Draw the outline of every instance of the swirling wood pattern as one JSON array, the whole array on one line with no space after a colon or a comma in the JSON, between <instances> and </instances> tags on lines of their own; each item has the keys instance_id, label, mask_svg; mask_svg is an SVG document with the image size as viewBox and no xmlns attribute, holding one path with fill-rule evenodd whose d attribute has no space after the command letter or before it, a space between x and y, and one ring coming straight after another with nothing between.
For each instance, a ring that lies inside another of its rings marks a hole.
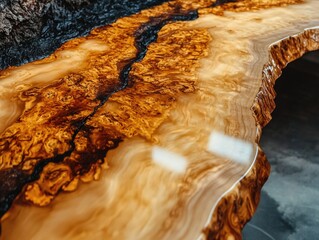
<instances>
[{"instance_id":1,"label":"swirling wood pattern","mask_svg":"<svg viewBox=\"0 0 319 240\"><path fill-rule=\"evenodd\" d=\"M221 239L241 239L241 230L257 207L260 190L269 173L269 166L258 144L262 128L270 119L270 114L274 107L274 83L287 63L299 57L305 52L319 48L318 15L319 3L315 1L297 1L289 0L259 1L226 2L220 1L172 1L121 19L110 25L93 30L89 36L71 40L49 57L17 68L10 68L1 72L0 84L1 88L0 103L3 107L0 147L0 194L2 218L2 239L43 239L44 234L48 239L194 239L198 238Z\"/></svg>"}]
</instances>

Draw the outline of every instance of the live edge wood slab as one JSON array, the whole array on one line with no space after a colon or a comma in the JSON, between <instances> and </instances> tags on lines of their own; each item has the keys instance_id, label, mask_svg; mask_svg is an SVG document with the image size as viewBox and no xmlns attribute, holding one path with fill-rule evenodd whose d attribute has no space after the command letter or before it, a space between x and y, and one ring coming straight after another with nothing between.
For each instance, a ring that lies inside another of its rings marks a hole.
<instances>
[{"instance_id":1,"label":"live edge wood slab","mask_svg":"<svg viewBox=\"0 0 319 240\"><path fill-rule=\"evenodd\" d=\"M176 1L163 3L119 19L112 24L94 29L88 36L70 40L48 57L19 67L10 67L0 72L0 182L1 240L22 239L190 239L241 239L241 230L253 214L259 201L260 191L269 174L270 166L258 144L262 128L270 121L275 97L273 86L285 65L309 51L319 49L319 1L280 0L224 1Z\"/></svg>"}]
</instances>

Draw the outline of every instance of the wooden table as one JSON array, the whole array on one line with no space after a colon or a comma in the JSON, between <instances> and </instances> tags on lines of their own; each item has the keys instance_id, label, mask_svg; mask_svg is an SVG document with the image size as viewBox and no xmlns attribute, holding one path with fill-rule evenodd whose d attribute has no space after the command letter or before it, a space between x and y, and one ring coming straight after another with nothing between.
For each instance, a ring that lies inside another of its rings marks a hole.
<instances>
[{"instance_id":1,"label":"wooden table","mask_svg":"<svg viewBox=\"0 0 319 240\"><path fill-rule=\"evenodd\" d=\"M19 67L11 67L0 72L0 193L2 234L0 239L224 239L241 239L241 230L253 214L259 201L260 191L269 174L270 166L258 144L263 127L270 121L275 105L274 83L285 66L308 51L319 49L319 1L279 0L257 0L228 3L205 1L176 1L161 4L120 19L112 24L92 30L91 35L70 40L48 57Z\"/></svg>"}]
</instances>

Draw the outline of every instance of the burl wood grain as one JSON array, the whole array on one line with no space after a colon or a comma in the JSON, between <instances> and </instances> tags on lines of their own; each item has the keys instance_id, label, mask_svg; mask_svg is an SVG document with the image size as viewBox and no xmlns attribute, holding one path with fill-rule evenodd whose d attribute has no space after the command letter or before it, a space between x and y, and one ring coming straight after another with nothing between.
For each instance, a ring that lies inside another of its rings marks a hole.
<instances>
[{"instance_id":1,"label":"burl wood grain","mask_svg":"<svg viewBox=\"0 0 319 240\"><path fill-rule=\"evenodd\" d=\"M6 69L0 73L1 136L0 141L0 190L2 239L63 239L241 239L241 230L258 206L260 190L269 175L270 166L258 145L262 128L270 119L275 106L273 85L286 64L305 53L319 48L318 13L319 1L266 0L262 1L240 1L231 3L204 1L172 1L118 20L113 24L93 30L89 36L69 41L48 58L19 67Z\"/></svg>"},{"instance_id":2,"label":"burl wood grain","mask_svg":"<svg viewBox=\"0 0 319 240\"><path fill-rule=\"evenodd\" d=\"M214 213L211 228L206 229L210 239L226 239L230 238L241 239L241 231L247 221L249 221L258 205L260 197L260 190L262 186L267 179L270 171L270 167L262 150L259 149L256 161L245 177L241 180L231 192L224 197L218 205ZM252 108L256 119L259 133L256 140L259 142L261 135L262 128L271 120L271 114L275 108L275 104L274 100L276 96L274 86L276 79L278 79L282 72L289 62L299 58L305 53L319 49L319 28L306 29L303 33L293 35L271 45L269 49L269 61L264 65L262 75L262 83ZM229 221L222 221L227 216Z\"/></svg>"}]
</instances>

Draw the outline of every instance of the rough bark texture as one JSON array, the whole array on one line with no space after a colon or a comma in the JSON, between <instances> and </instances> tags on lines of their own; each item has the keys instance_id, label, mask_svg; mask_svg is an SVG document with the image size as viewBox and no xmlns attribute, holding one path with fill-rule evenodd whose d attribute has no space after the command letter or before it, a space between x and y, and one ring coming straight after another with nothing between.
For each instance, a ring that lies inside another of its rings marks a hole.
<instances>
[{"instance_id":1,"label":"rough bark texture","mask_svg":"<svg viewBox=\"0 0 319 240\"><path fill-rule=\"evenodd\" d=\"M1 6L3 21L2 29L4 66L42 56L68 38L84 34L94 26L104 24L154 5L159 5L91 31L90 35L69 41L47 58L18 67L12 67L0 72L0 104L2 124L0 128L0 182L0 210L3 233L0 239L43 239L43 234L55 239L130 239L192 239L200 237L214 239L241 239L241 230L254 212L259 201L260 190L267 178L270 168L262 151L258 145L262 127L270 120L270 113L275 108L273 84L287 63L299 57L305 52L319 48L318 29L304 29L315 26L309 16L317 17L318 2L312 1L298 7L289 5L301 0L249 1L211 1L175 0L168 3L161 1L126 2L120 1L38 1L4 2ZM172 162L177 161L175 166L162 161L164 156ZM285 39L293 31L299 34ZM53 230L48 235L47 228Z\"/></svg>"},{"instance_id":2,"label":"rough bark texture","mask_svg":"<svg viewBox=\"0 0 319 240\"><path fill-rule=\"evenodd\" d=\"M46 56L68 39L88 34L92 28L110 23L121 17L135 13L143 9L165 2L165 0L137 0L133 1L127 0L116 0L114 1L108 0L9 0L0 1L0 69L10 66L17 65L42 57Z\"/></svg>"}]
</instances>

